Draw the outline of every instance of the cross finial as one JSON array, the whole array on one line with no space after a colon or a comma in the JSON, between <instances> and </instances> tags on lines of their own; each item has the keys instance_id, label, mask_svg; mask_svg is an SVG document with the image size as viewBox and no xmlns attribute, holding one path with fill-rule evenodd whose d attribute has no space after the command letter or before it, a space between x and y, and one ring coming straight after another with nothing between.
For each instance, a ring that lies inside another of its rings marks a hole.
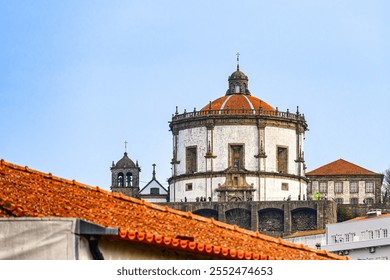
<instances>
[{"instance_id":1,"label":"cross finial","mask_svg":"<svg viewBox=\"0 0 390 280\"><path fill-rule=\"evenodd\" d=\"M125 152L127 152L127 143L129 142L126 141L124 142L125 146Z\"/></svg>"},{"instance_id":2,"label":"cross finial","mask_svg":"<svg viewBox=\"0 0 390 280\"><path fill-rule=\"evenodd\" d=\"M152 175L154 180L156 178L155 174L156 175L155 169L156 165L157 164L152 164L153 168L153 172Z\"/></svg>"},{"instance_id":3,"label":"cross finial","mask_svg":"<svg viewBox=\"0 0 390 280\"><path fill-rule=\"evenodd\" d=\"M237 70L239 70L239 58L240 54L238 51L236 55L237 57Z\"/></svg>"}]
</instances>

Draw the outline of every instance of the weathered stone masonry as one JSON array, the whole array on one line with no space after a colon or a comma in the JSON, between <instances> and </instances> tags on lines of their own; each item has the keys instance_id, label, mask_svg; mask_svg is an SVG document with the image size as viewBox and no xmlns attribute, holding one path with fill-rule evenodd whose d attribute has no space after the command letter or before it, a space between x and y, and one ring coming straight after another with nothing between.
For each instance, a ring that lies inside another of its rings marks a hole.
<instances>
[{"instance_id":1,"label":"weathered stone masonry","mask_svg":"<svg viewBox=\"0 0 390 280\"><path fill-rule=\"evenodd\" d=\"M299 231L319 229L324 229L326 224L337 222L337 210L335 202L326 200L321 201L268 201L258 202L254 201L242 202L228 202L224 203L220 202L187 202L167 203L166 205L178 210L189 212L230 224L235 224L239 227L263 233L268 235L280 237Z\"/></svg>"}]
</instances>

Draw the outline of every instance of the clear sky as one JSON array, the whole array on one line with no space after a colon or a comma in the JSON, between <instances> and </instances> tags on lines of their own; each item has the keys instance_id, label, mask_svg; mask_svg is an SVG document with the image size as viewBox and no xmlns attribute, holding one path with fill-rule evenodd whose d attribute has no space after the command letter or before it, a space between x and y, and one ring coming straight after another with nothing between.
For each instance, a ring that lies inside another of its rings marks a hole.
<instances>
[{"instance_id":1,"label":"clear sky","mask_svg":"<svg viewBox=\"0 0 390 280\"><path fill-rule=\"evenodd\" d=\"M236 52L240 53L240 68L249 78L249 88L253 95L282 110L296 111L296 105L304 113L310 129L306 134L305 147L305 159L309 171L340 158L379 173L390 167L390 131L389 127L390 103L390 1L329 1L313 0L301 1L212 1L208 0L184 1L115 0L105 1L40 1L0 0L0 158L13 163L109 190L111 179L110 166L123 156L125 140L129 156L141 166L141 187L152 178L152 164L156 163L157 179L167 187L166 179L171 176L172 139L168 124L177 105L180 111L199 109L212 100L224 95L228 86L227 78L236 68Z\"/></svg>"}]
</instances>

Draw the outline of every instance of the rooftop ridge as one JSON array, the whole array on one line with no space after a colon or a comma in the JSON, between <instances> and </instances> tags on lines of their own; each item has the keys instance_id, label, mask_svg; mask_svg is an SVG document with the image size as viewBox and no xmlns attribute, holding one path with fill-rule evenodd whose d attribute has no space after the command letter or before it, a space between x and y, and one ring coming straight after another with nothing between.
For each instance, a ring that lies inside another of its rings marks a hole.
<instances>
[{"instance_id":1,"label":"rooftop ridge","mask_svg":"<svg viewBox=\"0 0 390 280\"><path fill-rule=\"evenodd\" d=\"M23 166L11 163L8 162L1 158L0 163L0 169L2 165L3 165L7 166L13 169L21 171L25 171L29 173L39 175L59 182L66 183L70 185L74 185L82 187L92 188L99 189L98 185L94 187L86 184L81 183L75 180L76 179L71 180L59 177L52 175L52 173L51 172L47 173L33 169L32 169L27 166Z\"/></svg>"},{"instance_id":2,"label":"rooftop ridge","mask_svg":"<svg viewBox=\"0 0 390 280\"><path fill-rule=\"evenodd\" d=\"M358 165L340 158L340 159L330 162L306 173L306 175L312 176L321 175L354 175L352 174L361 175L380 175L380 174L367 169L362 167Z\"/></svg>"}]
</instances>

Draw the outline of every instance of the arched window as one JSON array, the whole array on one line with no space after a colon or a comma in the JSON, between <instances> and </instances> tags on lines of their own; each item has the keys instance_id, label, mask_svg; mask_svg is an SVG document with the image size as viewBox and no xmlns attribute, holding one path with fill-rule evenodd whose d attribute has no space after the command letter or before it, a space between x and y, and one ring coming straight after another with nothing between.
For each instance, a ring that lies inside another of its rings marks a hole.
<instances>
[{"instance_id":1,"label":"arched window","mask_svg":"<svg viewBox=\"0 0 390 280\"><path fill-rule=\"evenodd\" d=\"M133 183L133 177L132 173L128 172L126 175L126 187L132 187Z\"/></svg>"},{"instance_id":2,"label":"arched window","mask_svg":"<svg viewBox=\"0 0 390 280\"><path fill-rule=\"evenodd\" d=\"M235 86L235 93L240 93L240 85L237 83Z\"/></svg>"},{"instance_id":3,"label":"arched window","mask_svg":"<svg viewBox=\"0 0 390 280\"><path fill-rule=\"evenodd\" d=\"M124 185L124 176L122 172L120 172L119 174L118 172L117 183L118 187L123 187Z\"/></svg>"}]
</instances>

